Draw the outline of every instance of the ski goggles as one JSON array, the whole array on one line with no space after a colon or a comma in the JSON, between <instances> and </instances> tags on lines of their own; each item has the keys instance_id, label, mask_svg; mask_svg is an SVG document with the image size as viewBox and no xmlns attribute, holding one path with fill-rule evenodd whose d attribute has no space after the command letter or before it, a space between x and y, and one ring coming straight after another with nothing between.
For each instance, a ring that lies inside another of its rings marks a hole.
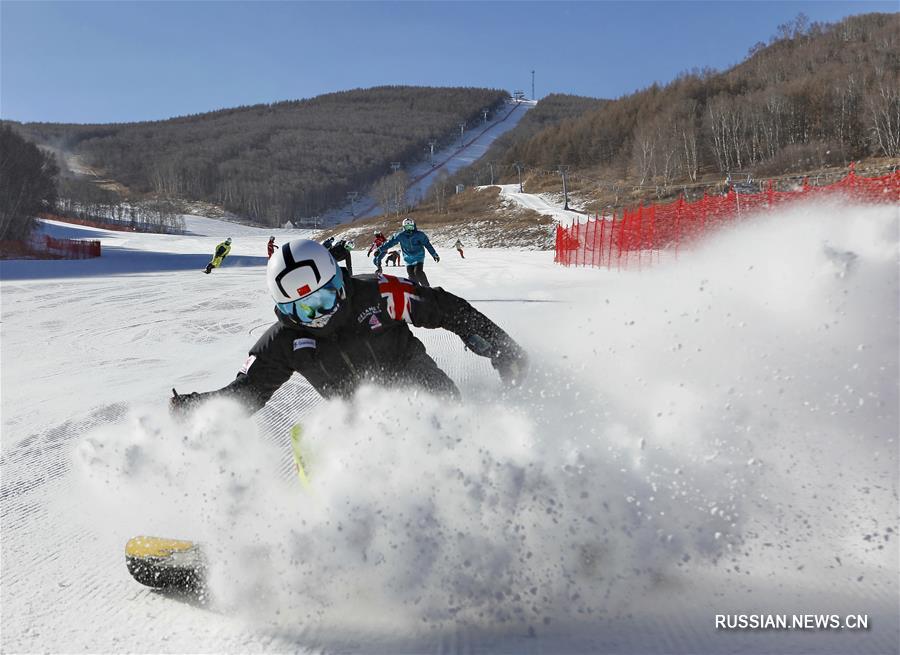
<instances>
[{"instance_id":1,"label":"ski goggles","mask_svg":"<svg viewBox=\"0 0 900 655\"><path fill-rule=\"evenodd\" d=\"M406 231L414 231L416 228L414 224L406 224L402 228Z\"/></svg>"},{"instance_id":2,"label":"ski goggles","mask_svg":"<svg viewBox=\"0 0 900 655\"><path fill-rule=\"evenodd\" d=\"M301 323L310 323L318 318L333 313L337 307L339 299L344 297L344 285L340 268L338 268L336 273L330 281L314 292L295 301L284 303L276 303L276 307L283 314L297 318Z\"/></svg>"}]
</instances>

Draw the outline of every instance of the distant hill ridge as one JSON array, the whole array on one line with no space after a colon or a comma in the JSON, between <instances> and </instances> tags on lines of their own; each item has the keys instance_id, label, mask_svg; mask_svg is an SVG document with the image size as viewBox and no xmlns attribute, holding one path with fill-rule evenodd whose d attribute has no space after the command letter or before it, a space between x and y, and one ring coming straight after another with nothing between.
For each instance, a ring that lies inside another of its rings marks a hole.
<instances>
[{"instance_id":1,"label":"distant hill ridge","mask_svg":"<svg viewBox=\"0 0 900 655\"><path fill-rule=\"evenodd\" d=\"M429 142L449 143L458 135L459 123L481 120L483 109L497 110L509 96L507 92L499 89L385 86L327 94L309 99L233 108L159 121L100 125L81 125L38 123L14 124L15 128L33 141L78 155L85 163L139 193L154 192L164 195L216 203L231 211L271 225L318 213L345 201L347 192L363 190L390 172L390 163L420 161Z\"/></svg>"},{"instance_id":2,"label":"distant hill ridge","mask_svg":"<svg viewBox=\"0 0 900 655\"><path fill-rule=\"evenodd\" d=\"M695 182L706 176L721 180L728 174L750 174L761 177L834 166L869 157L899 158L900 150L900 13L854 15L834 24L811 23L801 14L793 22L779 26L768 44L757 42L743 62L723 72L706 69L683 74L667 85L654 85L611 101L593 101L566 96L548 97L521 124L498 140L485 156L498 180L515 181L517 161L527 170L555 171L561 163L589 178L662 188ZM484 163L478 163L457 173L453 182L485 185ZM542 111L551 111L550 99L556 104L553 118L540 126Z\"/></svg>"}]
</instances>

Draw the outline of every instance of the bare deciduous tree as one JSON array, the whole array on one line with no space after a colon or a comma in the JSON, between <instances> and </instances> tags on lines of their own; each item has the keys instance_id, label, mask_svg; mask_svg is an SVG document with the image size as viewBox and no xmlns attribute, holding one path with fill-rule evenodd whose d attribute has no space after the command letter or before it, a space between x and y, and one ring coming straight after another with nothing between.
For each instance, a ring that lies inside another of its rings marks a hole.
<instances>
[{"instance_id":1,"label":"bare deciduous tree","mask_svg":"<svg viewBox=\"0 0 900 655\"><path fill-rule=\"evenodd\" d=\"M871 123L872 138L878 149L884 156L893 157L900 155L900 76L880 80L877 87L870 93L867 99L867 106Z\"/></svg>"}]
</instances>

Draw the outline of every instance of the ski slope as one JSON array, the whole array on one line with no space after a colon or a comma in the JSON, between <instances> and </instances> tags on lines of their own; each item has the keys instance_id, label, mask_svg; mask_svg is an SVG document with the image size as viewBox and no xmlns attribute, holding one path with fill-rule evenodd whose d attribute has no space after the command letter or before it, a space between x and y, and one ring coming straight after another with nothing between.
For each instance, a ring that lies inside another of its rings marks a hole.
<instances>
[{"instance_id":1,"label":"ski slope","mask_svg":"<svg viewBox=\"0 0 900 655\"><path fill-rule=\"evenodd\" d=\"M264 281L266 231L186 217L190 234L179 236L115 233L50 223L44 229L54 234L102 239L104 257L90 261L0 261L2 361L1 651L5 652L720 653L892 653L898 645L898 292L898 216L894 208L812 205L745 222L715 235L675 261L641 273L558 267L548 252L467 248L465 261L449 248L425 267L431 281L466 298L511 333L531 354L528 384L504 393L494 372L447 331L415 330L463 391L463 404L448 404L411 389L363 388L352 401L322 401L296 375L257 416L247 418L226 402L208 406L181 424L166 411L171 389L205 391L228 384L273 316ZM214 553L211 605L202 606L152 591L133 582L124 567L123 544L136 533L199 539ZM865 614L869 630L715 630L715 614ZM312 489L305 493L291 473L287 430L301 419ZM234 238L231 257L208 277L200 272L223 237ZM356 271L370 270L363 252L353 252Z\"/></svg>"},{"instance_id":2,"label":"ski slope","mask_svg":"<svg viewBox=\"0 0 900 655\"><path fill-rule=\"evenodd\" d=\"M548 216L561 225L567 227L576 222L585 222L590 216L581 211L569 210L564 209L564 202L561 194L535 194L519 191L519 184L499 185L501 199L516 206L531 210L543 215ZM572 200L569 207L575 207L577 203Z\"/></svg>"},{"instance_id":3,"label":"ski slope","mask_svg":"<svg viewBox=\"0 0 900 655\"><path fill-rule=\"evenodd\" d=\"M406 170L410 182L404 195L409 206L416 206L425 198L428 191L441 174L450 175L482 158L496 139L516 127L525 113L537 105L537 100L508 101L488 122L480 122L464 131L461 140L435 152L433 158L429 155L426 160L412 166ZM351 222L359 218L368 218L381 215L384 211L373 194L362 195L353 202L323 215L322 224L328 226Z\"/></svg>"}]
</instances>

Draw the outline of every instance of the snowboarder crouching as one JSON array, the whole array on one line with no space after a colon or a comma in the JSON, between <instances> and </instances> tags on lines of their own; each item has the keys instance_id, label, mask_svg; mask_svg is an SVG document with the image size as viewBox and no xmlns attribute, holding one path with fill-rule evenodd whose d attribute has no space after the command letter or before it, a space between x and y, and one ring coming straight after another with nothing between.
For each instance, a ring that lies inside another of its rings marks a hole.
<instances>
[{"instance_id":1,"label":"snowboarder crouching","mask_svg":"<svg viewBox=\"0 0 900 655\"><path fill-rule=\"evenodd\" d=\"M441 370L409 327L442 328L456 333L471 352L489 359L505 384L519 385L527 369L527 355L508 334L463 299L440 288L420 287L405 279L386 275L347 276L324 246L310 240L298 239L282 245L267 265L267 286L275 302L276 321L257 341L233 382L220 389L205 393L178 394L174 389L170 404L174 412L187 410L209 399L220 397L233 398L255 413L297 371L324 397L349 397L366 380L380 380L392 385L409 385L458 399L459 391L452 379Z\"/></svg>"},{"instance_id":2,"label":"snowboarder crouching","mask_svg":"<svg viewBox=\"0 0 900 655\"><path fill-rule=\"evenodd\" d=\"M386 265L391 266L400 266L400 251L394 250L388 253L385 261Z\"/></svg>"},{"instance_id":3,"label":"snowboarder crouching","mask_svg":"<svg viewBox=\"0 0 900 655\"><path fill-rule=\"evenodd\" d=\"M212 269L221 266L225 258L230 253L232 239L229 237L223 242L217 245L215 250L213 259L208 263L204 272L209 275Z\"/></svg>"}]
</instances>

